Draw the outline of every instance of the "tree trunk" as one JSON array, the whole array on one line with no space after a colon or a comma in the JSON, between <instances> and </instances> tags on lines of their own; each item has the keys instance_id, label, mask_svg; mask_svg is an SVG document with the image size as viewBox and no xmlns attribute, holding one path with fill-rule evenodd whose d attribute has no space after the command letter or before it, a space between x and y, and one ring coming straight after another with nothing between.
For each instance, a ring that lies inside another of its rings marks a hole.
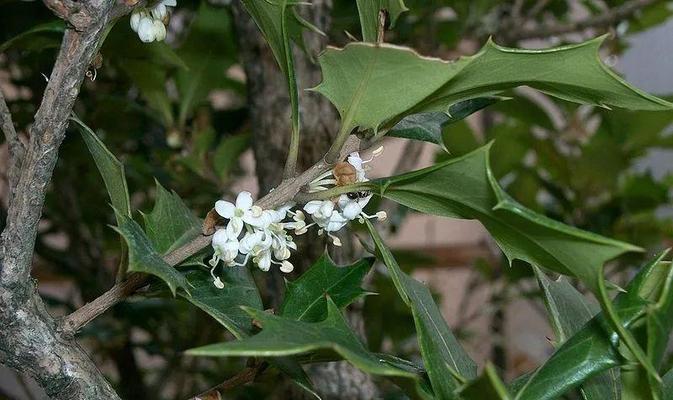
<instances>
[{"instance_id":1,"label":"tree trunk","mask_svg":"<svg viewBox=\"0 0 673 400\"><path fill-rule=\"evenodd\" d=\"M239 47L247 78L248 100L252 124L253 146L256 162L256 170L261 194L265 194L281 181L290 138L290 103L286 79L280 70L267 43L240 3L236 2L233 8ZM337 112L328 100L316 93L305 91L319 83L321 78L320 68L305 54L295 48L295 66L300 94L301 130L301 141L298 166L302 171L323 157L339 127ZM310 371L318 392L326 399L370 399L376 397L377 389L370 377L344 362L312 367ZM298 238L299 249L293 261L299 274L304 271L325 252L325 240L315 237L314 230ZM332 0L314 0L311 6L300 7L304 17L323 31L328 33L331 22ZM276 308L281 297L284 282L279 270L270 274L268 281L269 301ZM311 33L305 33L306 47L309 55L315 57L326 45L327 38ZM348 259L352 254L351 240L344 239L344 247L335 258L339 261L344 261L344 254ZM361 331L362 319L360 313L352 313L348 317L354 329Z\"/></svg>"}]
</instances>

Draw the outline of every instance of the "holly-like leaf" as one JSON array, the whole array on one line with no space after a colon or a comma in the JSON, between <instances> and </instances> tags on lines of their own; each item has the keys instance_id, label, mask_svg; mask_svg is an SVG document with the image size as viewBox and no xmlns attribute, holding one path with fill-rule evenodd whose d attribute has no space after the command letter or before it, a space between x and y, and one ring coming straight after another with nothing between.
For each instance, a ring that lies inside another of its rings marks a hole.
<instances>
[{"instance_id":1,"label":"holly-like leaf","mask_svg":"<svg viewBox=\"0 0 673 400\"><path fill-rule=\"evenodd\" d=\"M500 100L499 98L493 97L471 99L460 102L449 107L448 113L442 112L428 112L410 115L405 117L388 132L388 136L424 141L436 144L444 148L443 133L442 131L444 126L457 122L478 111Z\"/></svg>"},{"instance_id":2,"label":"holly-like leaf","mask_svg":"<svg viewBox=\"0 0 673 400\"><path fill-rule=\"evenodd\" d=\"M621 365L626 362L618 350L619 336L605 318L602 312L595 316L576 333L565 341L547 361L532 374L516 395L516 400L548 400L555 399L603 372ZM664 283L657 269L662 256L643 267L626 288L626 292L619 294L614 301L614 307L625 328L631 328L634 323L642 318L651 303L641 297L644 291L650 291L655 288L661 288Z\"/></svg>"},{"instance_id":3,"label":"holly-like leaf","mask_svg":"<svg viewBox=\"0 0 673 400\"><path fill-rule=\"evenodd\" d=\"M451 399L455 398L454 392L463 382L476 377L476 365L465 352L451 332L434 301L428 288L403 272L400 268L392 254L378 233L370 222L365 222L376 246L377 251L390 272L391 277L403 301L411 308L417 332L419 344L427 372L434 392L441 399Z\"/></svg>"},{"instance_id":4,"label":"holly-like leaf","mask_svg":"<svg viewBox=\"0 0 673 400\"><path fill-rule=\"evenodd\" d=\"M154 207L150 213L143 215L145 226L145 231L155 250L161 254L165 254L178 247L197 236L201 233L201 220L195 216L178 195L174 191L169 192L156 180L156 197Z\"/></svg>"},{"instance_id":5,"label":"holly-like leaf","mask_svg":"<svg viewBox=\"0 0 673 400\"><path fill-rule=\"evenodd\" d=\"M115 212L117 223L120 226L124 220L119 215L130 218L132 214L129 195L125 173L124 165L109 151L105 145L91 129L73 113L70 118L79 128L81 134L101 176L109 196L111 204ZM118 279L124 278L127 270L127 256L128 250L124 241L122 239L121 244L120 264L118 268L117 275Z\"/></svg>"},{"instance_id":6,"label":"holly-like leaf","mask_svg":"<svg viewBox=\"0 0 673 400\"><path fill-rule=\"evenodd\" d=\"M318 350L332 350L365 372L378 375L406 377L416 379L417 375L407 370L398 368L382 360L376 355L368 351L348 326L335 303L328 298L327 303L328 312L326 320L319 322L304 322L273 315L262 311L249 308L244 309L264 327L259 334L243 340L209 345L189 350L187 354L198 356L213 356L217 357L234 356L273 357L302 354Z\"/></svg>"},{"instance_id":7,"label":"holly-like leaf","mask_svg":"<svg viewBox=\"0 0 673 400\"><path fill-rule=\"evenodd\" d=\"M249 270L245 267L225 267L218 275L224 284L224 289L219 289L214 286L212 277L208 272L202 269L194 269L184 272L184 276L191 286L189 291L190 295L179 294L185 299L211 316L221 324L237 338L242 338L252 334L252 317L240 308L243 306L260 310L263 308L261 297Z\"/></svg>"},{"instance_id":8,"label":"holly-like leaf","mask_svg":"<svg viewBox=\"0 0 673 400\"><path fill-rule=\"evenodd\" d=\"M512 398L504 384L497 374L494 366L489 361L486 365L482 374L476 379L468 384L460 393L462 399L467 400L481 400L485 399L494 400L510 400Z\"/></svg>"},{"instance_id":9,"label":"holly-like leaf","mask_svg":"<svg viewBox=\"0 0 673 400\"><path fill-rule=\"evenodd\" d=\"M108 193L112 206L119 214L129 217L131 216L131 209L125 171L123 164L109 151L105 145L91 129L87 125L73 114L70 119L77 124L88 149L92 156L102 178ZM122 223L119 215L117 215L117 223Z\"/></svg>"},{"instance_id":10,"label":"holly-like leaf","mask_svg":"<svg viewBox=\"0 0 673 400\"><path fill-rule=\"evenodd\" d=\"M373 263L373 259L363 259L350 266L336 266L326 252L312 267L293 282L288 282L285 297L280 309L280 314L284 317L311 322L323 320L327 314L327 306L326 293L339 308L343 308L359 297L367 293L360 286L364 277L370 269Z\"/></svg>"},{"instance_id":11,"label":"holly-like leaf","mask_svg":"<svg viewBox=\"0 0 673 400\"><path fill-rule=\"evenodd\" d=\"M402 13L409 10L405 5L403 0L357 0L357 4L362 32L363 41L368 42L376 42L380 23L379 14L380 10L385 10L390 24L390 28L394 27L397 20Z\"/></svg>"},{"instance_id":12,"label":"holly-like leaf","mask_svg":"<svg viewBox=\"0 0 673 400\"><path fill-rule=\"evenodd\" d=\"M383 44L351 43L342 49L329 48L319 58L323 74L323 82L315 88L335 105L341 116L342 131L389 129L407 115L424 112L447 111L450 106L461 101L498 94L508 89L526 85L565 100L580 103L619 107L636 110L671 110L672 104L632 87L601 63L597 54L603 37L580 44L544 50L526 50L506 48L489 41L478 54L451 62L421 56L411 49Z\"/></svg>"},{"instance_id":13,"label":"holly-like leaf","mask_svg":"<svg viewBox=\"0 0 673 400\"><path fill-rule=\"evenodd\" d=\"M560 277L555 281L550 280L542 271L534 267L535 272L539 285L543 292L545 304L556 338L555 348L558 347L577 332L600 311L599 307L594 303L589 302L587 298L577 291L564 277ZM615 367L608 371L584 383L580 389L585 400L614 399L618 400L621 387L619 372Z\"/></svg>"},{"instance_id":14,"label":"holly-like leaf","mask_svg":"<svg viewBox=\"0 0 673 400\"><path fill-rule=\"evenodd\" d=\"M399 176L379 180L373 184L378 186L383 196L421 212L448 217L478 219L490 233L510 260L519 259L563 274L577 277L597 292L600 267L607 261L629 251L640 251L637 247L574 228L535 213L514 201L500 188L492 175L488 163L490 146L488 145L463 156L420 170Z\"/></svg>"},{"instance_id":15,"label":"holly-like leaf","mask_svg":"<svg viewBox=\"0 0 673 400\"><path fill-rule=\"evenodd\" d=\"M186 278L177 270L163 260L161 256L154 248L151 242L142 229L134 220L129 217L117 212L117 218L121 221L117 227L113 227L124 239L128 245L129 253L128 271L146 273L156 276L165 282L175 297L178 288L182 288L189 294L189 284Z\"/></svg>"}]
</instances>

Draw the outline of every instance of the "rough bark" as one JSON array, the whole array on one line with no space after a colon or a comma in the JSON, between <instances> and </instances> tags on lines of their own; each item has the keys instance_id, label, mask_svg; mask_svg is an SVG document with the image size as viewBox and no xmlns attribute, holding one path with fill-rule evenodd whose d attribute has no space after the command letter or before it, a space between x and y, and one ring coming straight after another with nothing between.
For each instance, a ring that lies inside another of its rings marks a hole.
<instances>
[{"instance_id":1,"label":"rough bark","mask_svg":"<svg viewBox=\"0 0 673 400\"><path fill-rule=\"evenodd\" d=\"M256 171L262 195L281 183L290 137L290 105L286 79L281 72L267 44L255 24L248 16L240 3L236 2L233 8L239 46L247 78L249 109L252 122L253 146L256 162ZM309 58L317 55L325 47L327 38L313 34L305 34L306 46L309 56L295 50L295 64L300 94L301 128L302 132L298 165L301 172L323 157L338 129L338 114L327 99L315 93L304 91L320 82L321 74L319 67ZM376 397L377 390L371 379L365 374L348 364L341 362L311 369L317 390L325 399L370 399ZM300 257L293 259L298 272L305 271L325 250L325 242L307 234L298 241ZM330 31L332 0L315 0L311 6L301 7L302 16L325 32ZM268 281L272 304L277 304L283 289L283 277L276 271ZM352 248L348 248L351 240L343 239L344 248L339 251L343 257L352 255ZM349 319L361 326L361 316L351 315Z\"/></svg>"},{"instance_id":2,"label":"rough bark","mask_svg":"<svg viewBox=\"0 0 673 400\"><path fill-rule=\"evenodd\" d=\"M45 196L58 156L58 151L65 134L69 116L90 62L104 37L114 3L107 0L95 0L69 8L68 4L49 2L48 6L53 9L56 3L73 26L66 30L60 50L30 132L30 140L23 162L14 197L9 206L6 225L0 238L0 323L4 327L0 332L0 362L18 371L30 374L44 389L49 396L55 399L118 399L117 395L83 350L72 340L64 338L57 329L57 324L47 311L30 276L34 246Z\"/></svg>"}]
</instances>

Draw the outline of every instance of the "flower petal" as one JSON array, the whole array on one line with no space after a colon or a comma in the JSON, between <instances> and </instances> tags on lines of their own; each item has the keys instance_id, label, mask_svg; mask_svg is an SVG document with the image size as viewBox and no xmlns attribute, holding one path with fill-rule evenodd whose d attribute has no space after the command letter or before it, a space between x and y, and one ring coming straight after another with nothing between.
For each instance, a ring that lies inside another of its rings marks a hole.
<instances>
[{"instance_id":1,"label":"flower petal","mask_svg":"<svg viewBox=\"0 0 673 400\"><path fill-rule=\"evenodd\" d=\"M358 202L354 201L352 201L347 204L342 210L343 217L344 217L349 220L353 220L357 218L358 216L362 211L362 209Z\"/></svg>"},{"instance_id":2,"label":"flower petal","mask_svg":"<svg viewBox=\"0 0 673 400\"><path fill-rule=\"evenodd\" d=\"M234 204L233 203L222 200L218 200L215 204L215 209L218 214L224 218L230 219L234 216L235 208L236 208Z\"/></svg>"},{"instance_id":3,"label":"flower petal","mask_svg":"<svg viewBox=\"0 0 673 400\"><path fill-rule=\"evenodd\" d=\"M322 204L322 201L317 200L314 200L310 201L304 205L304 210L311 215L316 213L320 208Z\"/></svg>"},{"instance_id":4,"label":"flower petal","mask_svg":"<svg viewBox=\"0 0 673 400\"><path fill-rule=\"evenodd\" d=\"M253 204L253 201L251 193L246 191L241 191L237 197L236 202L236 208L242 209L243 210L247 210L251 208Z\"/></svg>"}]
</instances>

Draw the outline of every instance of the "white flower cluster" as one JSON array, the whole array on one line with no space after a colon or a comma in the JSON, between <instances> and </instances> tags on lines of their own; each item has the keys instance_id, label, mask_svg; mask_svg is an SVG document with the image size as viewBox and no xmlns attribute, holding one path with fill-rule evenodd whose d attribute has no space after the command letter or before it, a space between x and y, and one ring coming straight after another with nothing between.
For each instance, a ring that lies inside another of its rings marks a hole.
<instances>
[{"instance_id":1,"label":"white flower cluster","mask_svg":"<svg viewBox=\"0 0 673 400\"><path fill-rule=\"evenodd\" d=\"M271 264L279 264L281 272L290 273L295 267L288 261L292 251L297 249L292 237L288 234L288 230L305 231L305 225L302 212L294 213L290 211L291 205L284 206L276 210L265 210L253 204L253 199L249 192L244 191L238 195L235 203L220 200L215 203L215 210L220 216L228 221L226 227L217 230L213 236L212 243L214 253L210 263L215 286L222 289L225 285L214 273L215 266L221 261L227 266L245 266L250 259L263 271L269 271ZM294 220L290 222L282 222L290 214ZM242 261L236 262L241 254Z\"/></svg>"},{"instance_id":2,"label":"white flower cluster","mask_svg":"<svg viewBox=\"0 0 673 400\"><path fill-rule=\"evenodd\" d=\"M167 35L166 26L169 16L168 7L175 7L177 4L176 0L160 0L157 4L150 8L140 8L135 10L131 16L130 23L132 30L136 32L142 42L147 43L154 41L163 41Z\"/></svg>"},{"instance_id":3,"label":"white flower cluster","mask_svg":"<svg viewBox=\"0 0 673 400\"><path fill-rule=\"evenodd\" d=\"M303 208L311 217L313 222L307 225L302 210L290 211L294 204L287 204L275 210L265 210L253 204L252 194L243 190L237 197L235 203L220 200L215 203L215 210L218 215L227 221L226 225L216 231L212 238L213 256L210 262L214 286L224 289L224 283L213 272L221 260L225 266L245 266L250 259L263 271L268 271L272 264L279 265L282 272L286 273L293 272L294 266L288 261L292 250L298 249L289 232L299 235L306 233L309 227L316 225L320 228L318 234L326 233L331 239L334 245L340 246L341 242L333 233L344 227L349 221L357 219L363 222L365 218L386 219L386 213L381 211L373 215L367 215L363 210L373 195L368 192L356 192L343 194L334 199L309 201ZM357 153L352 153L345 162L314 180L310 186L310 192L325 191L331 187L367 181L364 165L372 160L363 161ZM382 149L374 151L374 156L379 155ZM285 221L290 216L291 220Z\"/></svg>"},{"instance_id":4,"label":"white flower cluster","mask_svg":"<svg viewBox=\"0 0 673 400\"><path fill-rule=\"evenodd\" d=\"M372 193L365 191L342 193L337 199L319 200L308 201L303 208L312 218L314 222L305 226L304 230L314 225L320 226L319 234L326 233L337 247L342 243L333 233L341 229L350 221L358 219L361 223L366 219L376 218L381 221L387 218L385 211L380 211L373 215L366 214L363 210L372 197ZM351 170L354 174L347 183L360 183L368 181L366 177L365 164L371 162L373 158L381 154L384 148L380 147L373 152L373 157L364 161L357 152L351 153L347 159L346 171ZM348 172L337 171L338 167L318 177L310 186L310 192L317 192L329 189L332 185L340 185L344 175L348 176Z\"/></svg>"}]
</instances>

